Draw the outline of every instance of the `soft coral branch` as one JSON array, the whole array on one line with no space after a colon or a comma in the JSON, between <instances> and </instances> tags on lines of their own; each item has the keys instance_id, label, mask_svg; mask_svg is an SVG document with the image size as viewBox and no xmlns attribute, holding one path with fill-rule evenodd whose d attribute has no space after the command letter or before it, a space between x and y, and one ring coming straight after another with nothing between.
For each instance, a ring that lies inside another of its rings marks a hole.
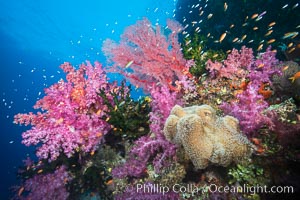
<instances>
[{"instance_id":1,"label":"soft coral branch","mask_svg":"<svg viewBox=\"0 0 300 200\"><path fill-rule=\"evenodd\" d=\"M109 124L105 120L107 108L102 99L98 94L100 89L107 91L107 95L110 96L110 90L115 89L117 85L109 84L105 73L100 63L96 63L94 68L88 61L87 64L82 64L77 71L70 63L65 63L60 66L66 74L66 81L62 80L55 84L45 90L46 95L42 99L38 101L33 108L42 110L36 114L31 113L27 114L16 114L14 122L27 125L31 124L32 128L22 134L24 144L28 146L31 145L40 145L37 149L37 156L41 159L49 159L51 161L56 160L61 152L70 157L77 151L89 152L95 150L98 144L103 140L103 136L107 133L110 128Z\"/></svg>"}]
</instances>

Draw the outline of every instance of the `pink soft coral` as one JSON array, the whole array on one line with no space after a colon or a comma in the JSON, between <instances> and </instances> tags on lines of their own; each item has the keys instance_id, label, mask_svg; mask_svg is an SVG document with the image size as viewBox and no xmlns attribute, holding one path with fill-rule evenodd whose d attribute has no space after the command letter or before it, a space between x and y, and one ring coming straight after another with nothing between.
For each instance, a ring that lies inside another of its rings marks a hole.
<instances>
[{"instance_id":1,"label":"pink soft coral","mask_svg":"<svg viewBox=\"0 0 300 200\"><path fill-rule=\"evenodd\" d=\"M246 48L248 47L243 46L240 51L234 48L223 63L219 62L213 62L209 59L207 63L207 68L210 72L210 76L213 78L220 78L222 77L231 79L236 78L245 78L247 73L247 68L253 63L254 59L253 52L251 48Z\"/></svg>"},{"instance_id":2,"label":"pink soft coral","mask_svg":"<svg viewBox=\"0 0 300 200\"><path fill-rule=\"evenodd\" d=\"M183 29L178 22L171 20L167 20L168 27L172 32L166 37L159 26L153 27L148 19L144 19L137 22L138 23L127 28L121 38L120 45L111 40L105 40L103 47L103 51L114 64L111 70L121 73L127 77L132 84L142 87L146 91L148 92L153 83L159 82L163 85L165 85L172 89L174 81L181 79L184 74L188 74L188 69L187 62L183 57L180 45L178 42L178 33Z\"/></svg>"},{"instance_id":3,"label":"pink soft coral","mask_svg":"<svg viewBox=\"0 0 300 200\"><path fill-rule=\"evenodd\" d=\"M31 129L23 133L23 143L28 146L33 145L39 145L36 155L41 159L49 159L49 161L53 161L63 152L67 157L71 157L75 151L89 152L95 150L110 127L105 120L105 112L107 109L98 93L100 89L106 90L109 96L109 90L113 90L112 85L108 84L106 75L103 70L101 64L96 63L94 68L88 61L87 64L82 64L78 70L74 68L68 63L64 63L61 67L67 74L67 81L61 80L45 90L46 96L37 102L34 108L42 110L36 114L31 113L27 114L19 114L15 116L15 123L28 125L32 125Z\"/></svg>"}]
</instances>

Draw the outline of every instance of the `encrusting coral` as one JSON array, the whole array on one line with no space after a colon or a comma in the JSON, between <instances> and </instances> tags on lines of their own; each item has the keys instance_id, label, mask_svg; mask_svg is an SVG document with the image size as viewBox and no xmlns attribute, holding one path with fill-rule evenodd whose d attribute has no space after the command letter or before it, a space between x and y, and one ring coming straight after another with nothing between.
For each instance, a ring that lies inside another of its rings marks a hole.
<instances>
[{"instance_id":1,"label":"encrusting coral","mask_svg":"<svg viewBox=\"0 0 300 200\"><path fill-rule=\"evenodd\" d=\"M235 118L230 116L218 117L215 110L210 105L193 106L184 108L178 105L173 107L170 115L166 121L164 129L164 134L168 140L178 145L183 147L185 151L197 169L205 169L210 163L223 166L227 166L232 162L238 163L245 159L249 158L255 148L253 144L239 131L239 121Z\"/></svg>"}]
</instances>

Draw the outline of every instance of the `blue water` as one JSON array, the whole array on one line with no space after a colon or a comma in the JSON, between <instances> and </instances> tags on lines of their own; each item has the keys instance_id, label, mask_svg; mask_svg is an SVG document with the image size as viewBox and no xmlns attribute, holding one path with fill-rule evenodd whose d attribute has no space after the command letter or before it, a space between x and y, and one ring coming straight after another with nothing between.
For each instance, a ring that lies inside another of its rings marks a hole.
<instances>
[{"instance_id":1,"label":"blue water","mask_svg":"<svg viewBox=\"0 0 300 200\"><path fill-rule=\"evenodd\" d=\"M38 98L42 98L44 88L59 80L63 76L58 67L61 63L67 61L77 65L87 60L93 62L97 60L105 64L105 59L102 54L101 47L103 40L107 38L118 40L125 27L134 23L139 19L147 17L154 23L165 25L166 19L172 17L176 1L172 0L124 0L88 0L84 1L68 0L53 0L49 1L39 0L10 0L8 1L0 1L0 72L1 81L0 94L0 123L1 127L0 152L1 161L0 200L9 198L9 187L17 184L16 174L18 167L22 165L22 160L28 155L34 155L34 149L26 147L21 144L21 134L27 128L17 126L12 123L14 115L21 112L33 111L32 107ZM119 79L114 74L110 79ZM141 94L136 92L135 97Z\"/></svg>"}]
</instances>

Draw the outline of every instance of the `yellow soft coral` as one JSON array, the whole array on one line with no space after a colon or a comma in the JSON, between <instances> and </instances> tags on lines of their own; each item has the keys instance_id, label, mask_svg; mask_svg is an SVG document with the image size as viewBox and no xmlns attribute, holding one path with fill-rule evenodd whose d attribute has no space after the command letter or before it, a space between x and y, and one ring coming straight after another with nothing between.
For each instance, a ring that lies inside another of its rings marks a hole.
<instances>
[{"instance_id":1,"label":"yellow soft coral","mask_svg":"<svg viewBox=\"0 0 300 200\"><path fill-rule=\"evenodd\" d=\"M170 115L166 121L164 129L164 133L167 139L172 142L183 147L185 151L197 169L205 169L210 163L223 166L228 166L232 161L237 163L247 158L252 154L252 150L256 147L239 131L238 120L235 118L230 116L218 117L215 110L209 105L194 106L183 108L180 106L176 105L172 110Z\"/></svg>"}]
</instances>

